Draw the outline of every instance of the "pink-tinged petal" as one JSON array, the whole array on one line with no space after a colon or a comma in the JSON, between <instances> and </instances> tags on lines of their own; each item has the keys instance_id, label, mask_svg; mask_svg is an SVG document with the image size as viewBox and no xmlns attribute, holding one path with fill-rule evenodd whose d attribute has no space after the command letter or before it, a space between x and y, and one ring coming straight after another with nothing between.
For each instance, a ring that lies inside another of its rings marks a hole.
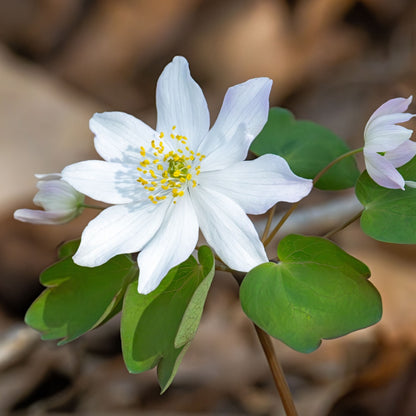
<instances>
[{"instance_id":1,"label":"pink-tinged petal","mask_svg":"<svg viewBox=\"0 0 416 416\"><path fill-rule=\"evenodd\" d=\"M241 206L246 213L253 214L262 214L279 201L292 202L297 202L308 194L311 190L313 185L312 180L302 178L294 174L285 160L281 157L275 155L267 154L254 160L239 162L225 169L221 170L202 172L198 180L200 186L222 193L236 202Z\"/></svg>"},{"instance_id":2,"label":"pink-tinged petal","mask_svg":"<svg viewBox=\"0 0 416 416\"><path fill-rule=\"evenodd\" d=\"M156 289L159 284L169 271L169 270L187 259L192 253L197 243L198 237L198 223L192 203L187 194L182 197L178 198L176 204L171 204L161 227L152 239L138 255L138 263L140 272L138 282L138 289L139 293L146 294Z\"/></svg>"},{"instance_id":3,"label":"pink-tinged petal","mask_svg":"<svg viewBox=\"0 0 416 416\"><path fill-rule=\"evenodd\" d=\"M168 204L164 203L153 204L149 201L135 204L121 205L110 207L101 212L97 217L90 222L84 230L81 237L81 243L73 259L76 264L87 267L95 267L105 263L111 258L119 254L136 252L142 249L155 234L159 228L165 216Z\"/></svg>"},{"instance_id":4,"label":"pink-tinged petal","mask_svg":"<svg viewBox=\"0 0 416 416\"><path fill-rule=\"evenodd\" d=\"M269 97L272 84L271 80L267 78L255 78L229 88L225 96L223 104L217 119L214 125L205 138L198 150L202 154L206 155L207 159L204 164L206 170L213 170L218 168L219 163L214 163L216 159L222 156L230 148L231 144L235 147L241 147L241 152L234 152L240 159L230 157L227 165L225 160L220 164L223 168L235 162L243 160L251 143L260 132L267 120L269 108ZM246 153L242 159L239 154Z\"/></svg>"},{"instance_id":5,"label":"pink-tinged petal","mask_svg":"<svg viewBox=\"0 0 416 416\"><path fill-rule=\"evenodd\" d=\"M94 143L97 152L104 159L111 162L122 162L133 163L140 159L140 147L149 148L153 139L158 140L158 135L154 130L138 119L128 114L121 112L106 112L94 114L90 121L90 129L95 135Z\"/></svg>"},{"instance_id":6,"label":"pink-tinged petal","mask_svg":"<svg viewBox=\"0 0 416 416\"><path fill-rule=\"evenodd\" d=\"M78 192L68 183L61 179L57 180L40 180L37 185L39 191L35 196L33 200L34 204L50 211L64 211L76 209L78 205L82 203L84 198L83 195Z\"/></svg>"},{"instance_id":7,"label":"pink-tinged petal","mask_svg":"<svg viewBox=\"0 0 416 416\"><path fill-rule=\"evenodd\" d=\"M230 267L236 270L246 272L258 265L268 261L264 248L252 223L239 205L231 199L221 193L199 186L191 191L192 199L197 215L201 230L208 244L213 248L222 260Z\"/></svg>"},{"instance_id":8,"label":"pink-tinged petal","mask_svg":"<svg viewBox=\"0 0 416 416\"><path fill-rule=\"evenodd\" d=\"M169 137L172 127L177 126L173 133L188 137L188 146L195 150L208 131L210 122L208 106L202 91L198 84L191 77L188 63L185 58L177 56L164 69L158 81L156 95L157 114L158 118L157 123L157 131L162 132Z\"/></svg>"},{"instance_id":9,"label":"pink-tinged petal","mask_svg":"<svg viewBox=\"0 0 416 416\"><path fill-rule=\"evenodd\" d=\"M375 129L369 128L365 137L365 149L370 152L384 152L392 150L396 148L408 140L411 136L413 131L402 126L395 125L394 124L380 127Z\"/></svg>"},{"instance_id":10,"label":"pink-tinged petal","mask_svg":"<svg viewBox=\"0 0 416 416\"><path fill-rule=\"evenodd\" d=\"M55 211L48 211L25 209L19 209L14 212L14 218L19 221L37 224L54 225L58 225L66 223L72 220L76 216L79 211L77 212L72 209L67 210Z\"/></svg>"},{"instance_id":11,"label":"pink-tinged petal","mask_svg":"<svg viewBox=\"0 0 416 416\"><path fill-rule=\"evenodd\" d=\"M409 98L404 98L400 97L389 100L380 106L371 116L368 121L367 125L371 123L375 119L382 116L390 114L398 113L402 113L406 111L412 101L412 96L407 97Z\"/></svg>"},{"instance_id":12,"label":"pink-tinged petal","mask_svg":"<svg viewBox=\"0 0 416 416\"><path fill-rule=\"evenodd\" d=\"M36 174L34 175L37 179L46 181L53 180L58 180L62 178L62 175L59 173L50 173L46 174Z\"/></svg>"},{"instance_id":13,"label":"pink-tinged petal","mask_svg":"<svg viewBox=\"0 0 416 416\"><path fill-rule=\"evenodd\" d=\"M400 189L404 190L405 183L403 178L400 174L394 167L391 162L384 157L377 153L367 152L369 151L364 150L364 155L366 168L369 175L377 184L383 187L393 189Z\"/></svg>"},{"instance_id":14,"label":"pink-tinged petal","mask_svg":"<svg viewBox=\"0 0 416 416\"><path fill-rule=\"evenodd\" d=\"M95 160L76 163L68 166L62 171L62 178L80 192L94 199L111 204L123 204L147 198L147 192L136 180L139 176L136 165L121 164Z\"/></svg>"},{"instance_id":15,"label":"pink-tinged petal","mask_svg":"<svg viewBox=\"0 0 416 416\"><path fill-rule=\"evenodd\" d=\"M384 157L396 168L397 168L405 164L411 160L416 154L416 142L410 141L412 140L408 140L403 143L395 149L391 151L385 152Z\"/></svg>"}]
</instances>

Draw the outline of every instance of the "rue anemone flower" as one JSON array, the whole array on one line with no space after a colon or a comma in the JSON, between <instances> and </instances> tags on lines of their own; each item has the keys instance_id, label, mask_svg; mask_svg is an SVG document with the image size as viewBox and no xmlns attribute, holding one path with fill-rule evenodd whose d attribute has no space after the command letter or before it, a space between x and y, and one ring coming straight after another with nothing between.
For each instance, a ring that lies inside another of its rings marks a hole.
<instances>
[{"instance_id":1,"label":"rue anemone flower","mask_svg":"<svg viewBox=\"0 0 416 416\"><path fill-rule=\"evenodd\" d=\"M364 133L364 139L365 145L363 149L366 168L369 175L377 184L383 187L393 189L405 189L405 185L415 188L415 182L405 180L402 175L398 172L397 168L402 166L411 160L416 154L416 142L410 140L413 130L404 127L396 124L406 122L416 115L406 112L412 100L412 96L406 98L395 98L386 102L377 109L371 116L366 125Z\"/></svg>"},{"instance_id":2,"label":"rue anemone flower","mask_svg":"<svg viewBox=\"0 0 416 416\"><path fill-rule=\"evenodd\" d=\"M35 175L39 180L37 184L38 191L33 200L34 204L43 208L43 210L21 209L16 210L14 214L14 218L20 221L41 224L57 225L67 223L79 215L83 209L84 196L73 188L70 184L64 181L59 173L51 174L39 174Z\"/></svg>"},{"instance_id":3,"label":"rue anemone flower","mask_svg":"<svg viewBox=\"0 0 416 416\"><path fill-rule=\"evenodd\" d=\"M251 143L267 121L272 80L265 78L252 79L228 89L218 117L211 129L208 107L201 89L191 76L186 58L176 57L164 69L158 81L156 94L157 120L156 131L131 115L119 112L108 112L94 115L90 121L90 127L95 136L95 149L104 160L85 161L68 166L62 172L63 178L79 191L94 199L114 205L107 208L88 224L82 234L80 246L72 259L81 266L94 267L102 264L117 254L139 252L137 260L139 268L138 291L143 294L153 291L170 269L187 259L192 253L197 243L200 228L207 242L228 266L239 271L248 271L257 265L268 261L264 248L252 223L246 214L262 214L279 201L296 202L311 191L312 181L295 176L284 159L274 155L265 155L253 161L244 161Z\"/></svg>"}]
</instances>

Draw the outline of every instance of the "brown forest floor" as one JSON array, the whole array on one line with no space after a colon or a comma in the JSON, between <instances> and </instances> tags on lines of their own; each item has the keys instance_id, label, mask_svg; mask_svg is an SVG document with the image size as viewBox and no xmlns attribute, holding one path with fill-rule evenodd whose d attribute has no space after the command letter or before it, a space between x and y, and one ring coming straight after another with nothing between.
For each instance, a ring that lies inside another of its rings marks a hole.
<instances>
[{"instance_id":1,"label":"brown forest floor","mask_svg":"<svg viewBox=\"0 0 416 416\"><path fill-rule=\"evenodd\" d=\"M155 121L154 95L157 76L174 55L183 55L188 58L193 76L203 86L214 120L227 87L257 76L268 76L275 80L270 104L288 107L300 118L314 120L332 129L353 146L361 146L363 126L373 110L388 98L416 93L416 2L410 0L167 0L148 1L114 0L0 0L0 171L3 177L0 212L0 414L164 415L283 415L282 410L254 332L239 306L236 284L227 276L217 276L208 299L200 329L170 389L160 397L155 373L128 375L121 358L117 319L63 348L52 342L41 342L38 335L23 325L24 312L41 290L38 280L39 272L54 260L56 247L61 241L79 236L88 219L88 214L63 227L31 226L13 221L12 212L17 208L30 206L35 190L33 173L60 171L67 164L95 155L87 121L95 111L116 110L132 113L152 125ZM337 241L347 250L370 266L373 281L383 297L384 317L376 326L333 341L325 341L318 351L308 355L297 353L276 341L276 346L301 415L411 416L416 414L416 247L394 246L370 241L356 226L337 235ZM325 202L326 194L315 198Z\"/></svg>"}]
</instances>

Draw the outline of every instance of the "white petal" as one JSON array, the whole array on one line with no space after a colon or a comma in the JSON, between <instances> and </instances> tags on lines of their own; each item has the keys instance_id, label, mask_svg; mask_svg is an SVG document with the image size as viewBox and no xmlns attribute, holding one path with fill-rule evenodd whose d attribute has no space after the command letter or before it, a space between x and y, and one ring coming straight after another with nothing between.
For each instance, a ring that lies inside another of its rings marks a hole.
<instances>
[{"instance_id":1,"label":"white petal","mask_svg":"<svg viewBox=\"0 0 416 416\"><path fill-rule=\"evenodd\" d=\"M36 174L34 175L37 179L46 181L47 180L58 180L62 178L62 177L60 173L50 173L46 174Z\"/></svg>"},{"instance_id":2,"label":"white petal","mask_svg":"<svg viewBox=\"0 0 416 416\"><path fill-rule=\"evenodd\" d=\"M146 192L142 186L136 181L139 176L136 165L124 165L116 163L94 160L76 163L68 166L62 171L62 178L80 192L92 198L106 203L117 204L129 203L135 201L146 198Z\"/></svg>"},{"instance_id":3,"label":"white petal","mask_svg":"<svg viewBox=\"0 0 416 416\"><path fill-rule=\"evenodd\" d=\"M14 212L14 218L19 221L31 223L35 224L58 225L66 223L72 220L76 216L76 212L74 210L48 211L25 209L19 209Z\"/></svg>"},{"instance_id":4,"label":"white petal","mask_svg":"<svg viewBox=\"0 0 416 416\"><path fill-rule=\"evenodd\" d=\"M269 104L269 97L272 84L271 80L267 78L258 78L249 80L244 83L229 88L225 96L221 110L214 125L202 143L198 151L208 157L204 162L204 169L209 170L217 169L217 166L211 167L210 165L227 150L231 145L242 148L242 152L236 152L236 154L246 153L251 143L262 129L268 118ZM229 164L244 159L246 155L242 158L229 160ZM222 163L222 167L226 167L225 163Z\"/></svg>"},{"instance_id":5,"label":"white petal","mask_svg":"<svg viewBox=\"0 0 416 416\"><path fill-rule=\"evenodd\" d=\"M107 112L103 113L97 113L90 119L90 129L96 136L94 140L95 147L100 156L106 160L112 162L122 162L133 163L140 158L140 146L144 146L146 149L151 146L151 141L158 138L157 134L154 130L138 119L128 114L121 112Z\"/></svg>"},{"instance_id":6,"label":"white petal","mask_svg":"<svg viewBox=\"0 0 416 416\"><path fill-rule=\"evenodd\" d=\"M371 152L383 152L392 150L399 146L406 141L411 137L413 131L402 126L395 125L393 124L373 129L369 128L364 138L365 140L365 149Z\"/></svg>"},{"instance_id":7,"label":"white petal","mask_svg":"<svg viewBox=\"0 0 416 416\"><path fill-rule=\"evenodd\" d=\"M197 244L198 236L198 223L192 203L187 194L182 197L178 198L176 204L171 204L162 225L156 234L138 255L139 274L138 287L139 293L146 294L156 289L160 282L165 277L169 270L187 259L191 254Z\"/></svg>"},{"instance_id":8,"label":"white petal","mask_svg":"<svg viewBox=\"0 0 416 416\"><path fill-rule=\"evenodd\" d=\"M402 113L406 111L412 101L412 96L410 96L406 99L401 97L389 100L380 106L371 116L367 124L368 125L375 119L379 117L387 114Z\"/></svg>"},{"instance_id":9,"label":"white petal","mask_svg":"<svg viewBox=\"0 0 416 416\"><path fill-rule=\"evenodd\" d=\"M369 152L364 149L364 155L366 168L369 175L377 184L383 187L391 189L400 189L404 190L405 183L403 178L400 174L394 167L391 162L384 157L376 153Z\"/></svg>"},{"instance_id":10,"label":"white petal","mask_svg":"<svg viewBox=\"0 0 416 416\"><path fill-rule=\"evenodd\" d=\"M164 69L158 81L156 95L157 114L158 118L157 123L157 129L159 132L163 131L166 135L170 135L172 127L176 126L175 133L184 136L188 137L188 144L190 148L196 149L201 141L208 131L209 127L209 113L206 101L202 91L198 84L193 80L190 74L188 63L185 58L177 56Z\"/></svg>"},{"instance_id":11,"label":"white petal","mask_svg":"<svg viewBox=\"0 0 416 416\"><path fill-rule=\"evenodd\" d=\"M199 186L191 191L192 200L196 211L201 230L208 243L228 266L236 270L246 272L250 270L257 265L268 261L264 248L252 223L240 206L229 198L218 192Z\"/></svg>"},{"instance_id":12,"label":"white petal","mask_svg":"<svg viewBox=\"0 0 416 416\"><path fill-rule=\"evenodd\" d=\"M83 202L83 196L78 192L68 183L62 180L40 180L37 185L39 191L35 196L33 200L35 204L42 207L46 210L57 211L76 209L79 203Z\"/></svg>"},{"instance_id":13,"label":"white petal","mask_svg":"<svg viewBox=\"0 0 416 416\"><path fill-rule=\"evenodd\" d=\"M239 162L225 169L206 172L202 172L198 181L200 185L221 193L232 199L240 205L246 213L253 214L262 214L279 201L292 202L297 202L308 194L311 190L313 185L312 180L302 178L294 174L285 160L279 156L267 154L251 161L245 161Z\"/></svg>"},{"instance_id":14,"label":"white petal","mask_svg":"<svg viewBox=\"0 0 416 416\"><path fill-rule=\"evenodd\" d=\"M414 181L405 181L405 185L411 188L416 188L416 182Z\"/></svg>"},{"instance_id":15,"label":"white petal","mask_svg":"<svg viewBox=\"0 0 416 416\"><path fill-rule=\"evenodd\" d=\"M386 152L384 156L386 159L390 161L395 168L399 167L405 164L411 160L416 154L416 142L410 141L412 140L407 140L395 149L391 151Z\"/></svg>"},{"instance_id":16,"label":"white petal","mask_svg":"<svg viewBox=\"0 0 416 416\"><path fill-rule=\"evenodd\" d=\"M151 239L159 228L165 215L168 204L164 203L153 204L149 201L135 204L119 205L107 208L88 224L82 233L80 246L73 258L74 262L80 266L93 267L103 264L111 258L118 254L138 252Z\"/></svg>"}]
</instances>

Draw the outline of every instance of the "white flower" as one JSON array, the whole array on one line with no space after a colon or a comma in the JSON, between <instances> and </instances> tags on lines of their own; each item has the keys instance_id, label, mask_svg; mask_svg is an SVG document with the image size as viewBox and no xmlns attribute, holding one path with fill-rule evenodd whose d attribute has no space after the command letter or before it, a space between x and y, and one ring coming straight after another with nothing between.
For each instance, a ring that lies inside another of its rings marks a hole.
<instances>
[{"instance_id":1,"label":"white flower","mask_svg":"<svg viewBox=\"0 0 416 416\"><path fill-rule=\"evenodd\" d=\"M191 78L187 61L181 57L175 57L166 67L158 80L156 99L158 117L156 131L132 116L118 112L95 114L90 122L90 128L95 134L95 149L106 161L86 161L67 166L62 173L64 179L81 192L95 199L115 205L106 209L88 224L82 235L80 246L73 259L78 265L92 267L101 265L116 254L138 252L139 278L138 292L146 294L155 289L170 269L188 258L196 246L199 228L223 261L233 269L246 272L257 265L269 261L253 225L246 214L262 214L278 201L296 202L311 191L312 181L295 176L284 159L273 155L265 155L253 161L244 161L251 143L267 121L269 105L268 100L272 82L269 78L252 79L229 89L216 122L209 131L209 113L203 93L197 83Z\"/></svg>"},{"instance_id":2,"label":"white flower","mask_svg":"<svg viewBox=\"0 0 416 416\"><path fill-rule=\"evenodd\" d=\"M406 122L416 115L405 112L412 101L412 95L408 98L397 98L389 100L378 108L371 116L366 125L364 133L364 142L365 140L364 152L365 164L369 175L376 183L385 188L398 189L404 190L405 184L414 187L413 182L409 181L405 181L401 174L395 169L410 161L416 154L416 143L410 140L413 130L395 124Z\"/></svg>"},{"instance_id":3,"label":"white flower","mask_svg":"<svg viewBox=\"0 0 416 416\"><path fill-rule=\"evenodd\" d=\"M33 200L34 204L43 208L45 210L20 209L15 211L14 218L20 221L38 224L50 224L54 225L67 223L79 215L83 210L82 205L84 200L84 196L73 188L70 184L61 179L61 175L57 173L52 174L41 174L35 175L39 180L37 184L38 191Z\"/></svg>"}]
</instances>

